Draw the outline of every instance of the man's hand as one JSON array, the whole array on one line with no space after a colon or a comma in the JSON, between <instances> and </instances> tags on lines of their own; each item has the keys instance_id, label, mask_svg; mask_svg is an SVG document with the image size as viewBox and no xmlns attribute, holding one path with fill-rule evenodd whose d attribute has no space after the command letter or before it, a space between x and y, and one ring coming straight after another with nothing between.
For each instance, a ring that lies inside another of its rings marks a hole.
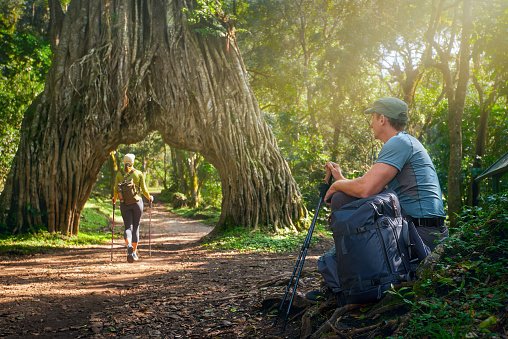
<instances>
[{"instance_id":1,"label":"man's hand","mask_svg":"<svg viewBox=\"0 0 508 339\"><path fill-rule=\"evenodd\" d=\"M334 180L340 180L345 179L343 175L342 174L341 169L339 164L330 161L325 164L326 175L325 173L325 176L324 181L328 183L329 181L330 176L332 176Z\"/></svg>"},{"instance_id":2,"label":"man's hand","mask_svg":"<svg viewBox=\"0 0 508 339\"><path fill-rule=\"evenodd\" d=\"M330 161L325 164L325 169L326 167L327 172L331 173L331 174L335 180L340 180L345 179L341 171L340 165L336 163Z\"/></svg>"},{"instance_id":3,"label":"man's hand","mask_svg":"<svg viewBox=\"0 0 508 339\"><path fill-rule=\"evenodd\" d=\"M333 186L335 186L335 183L333 183L328 190L325 195L324 198L325 203L330 204L331 202L332 195L336 192L337 192L337 189Z\"/></svg>"},{"instance_id":4,"label":"man's hand","mask_svg":"<svg viewBox=\"0 0 508 339\"><path fill-rule=\"evenodd\" d=\"M112 202L114 206L116 203L116 198L114 197L112 197Z\"/></svg>"}]
</instances>

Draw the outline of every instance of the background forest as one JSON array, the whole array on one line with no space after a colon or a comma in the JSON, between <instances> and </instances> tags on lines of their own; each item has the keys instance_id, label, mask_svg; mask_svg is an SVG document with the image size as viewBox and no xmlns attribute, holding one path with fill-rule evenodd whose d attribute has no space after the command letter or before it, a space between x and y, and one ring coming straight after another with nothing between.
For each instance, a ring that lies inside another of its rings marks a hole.
<instances>
[{"instance_id":1,"label":"background forest","mask_svg":"<svg viewBox=\"0 0 508 339\"><path fill-rule=\"evenodd\" d=\"M315 205L317 184L323 176L323 163L328 160L339 162L349 178L361 175L374 161L381 145L372 138L363 108L380 96L396 96L404 99L410 106L409 132L418 137L428 149L435 163L451 217L471 200L471 180L507 151L508 45L508 4L505 0L461 2L439 0L417 1L210 1L199 0L195 11L189 14L189 22L199 34L214 36L234 35L241 51L259 104L309 208ZM0 4L1 66L0 83L0 190L4 183L17 147L23 114L34 98L44 87L45 76L51 64L51 50L48 39L49 4L42 0L2 0ZM138 144L120 146L116 158L133 151L139 160L138 166L147 173L149 186L162 189L163 196L181 205L220 208L221 198L220 180L214 168L200 154L168 147L155 132ZM94 193L104 196L110 195L113 161L107 161L101 171Z\"/></svg>"},{"instance_id":2,"label":"background forest","mask_svg":"<svg viewBox=\"0 0 508 339\"><path fill-rule=\"evenodd\" d=\"M264 119L272 129L283 157L287 162L308 210L312 211L317 201L317 186L323 178L323 165L328 159L339 163L348 178L360 177L375 161L382 144L373 139L368 120L362 111L374 100L383 96L394 96L404 99L410 107L408 132L420 139L430 153L438 173L449 215L451 236L443 247L443 258L422 275L414 287L390 292L404 303L411 314L400 325L402 336L471 337L506 333L507 265L508 175L501 178L499 195L493 194L490 179L481 181L481 203L479 208L471 208L473 179L508 151L508 0L498 0L194 0L194 8L183 10L189 27L209 44L224 43L220 50L229 51L235 43L241 52L250 82ZM19 236L0 234L0 253L31 253L57 239L57 246L109 242L110 195L116 166L127 152L136 154L136 167L146 173L148 185L159 201L169 201L175 207L188 207L195 213L217 217L223 203L220 173L202 154L169 146L159 133L152 132L140 143L120 145L102 165L87 208L77 217L81 238L47 232L32 232L28 249L11 251L24 240ZM56 56L52 54L49 7L59 2L50 0L0 0L0 192L5 196L9 173L20 143L20 135L30 133L30 112L34 112L32 103L50 82L48 75ZM265 251L280 252L294 250L302 243L303 234L269 239L265 229L246 229L234 229L223 238L206 244L211 250ZM0 233L12 233L14 227L0 225ZM23 212L31 216L38 213L29 204ZM128 2L135 8L144 2ZM88 230L97 237L88 240ZM65 10L70 1L61 1Z\"/></svg>"}]
</instances>

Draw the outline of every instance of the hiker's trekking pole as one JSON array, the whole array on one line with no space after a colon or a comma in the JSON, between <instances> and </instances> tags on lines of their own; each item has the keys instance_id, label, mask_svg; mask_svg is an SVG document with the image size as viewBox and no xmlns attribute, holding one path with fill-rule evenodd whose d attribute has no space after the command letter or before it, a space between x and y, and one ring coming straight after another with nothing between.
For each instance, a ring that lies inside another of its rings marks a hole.
<instances>
[{"instance_id":1,"label":"hiker's trekking pole","mask_svg":"<svg viewBox=\"0 0 508 339\"><path fill-rule=\"evenodd\" d=\"M149 214L149 255L151 258L151 230L152 212L152 201L150 201L149 206L150 207Z\"/></svg>"},{"instance_id":2,"label":"hiker's trekking pole","mask_svg":"<svg viewBox=\"0 0 508 339\"><path fill-rule=\"evenodd\" d=\"M111 263L113 260L113 247L114 237L115 217L115 213L116 205L117 204L113 203L113 211L112 220L111 231L112 235L111 240Z\"/></svg>"},{"instance_id":3,"label":"hiker's trekking pole","mask_svg":"<svg viewBox=\"0 0 508 339\"><path fill-rule=\"evenodd\" d=\"M283 331L285 331L290 311L296 292L301 273L305 262L305 260L317 219L320 209L324 200L325 195L333 180L333 177L330 173L330 177L328 183L323 183L319 185L320 196L318 204L312 221L293 270L292 275L286 287L284 296L280 303L278 310L278 316L275 320L274 325L277 324L278 319L288 298L291 287L292 291L286 311L284 315L284 322Z\"/></svg>"}]
</instances>

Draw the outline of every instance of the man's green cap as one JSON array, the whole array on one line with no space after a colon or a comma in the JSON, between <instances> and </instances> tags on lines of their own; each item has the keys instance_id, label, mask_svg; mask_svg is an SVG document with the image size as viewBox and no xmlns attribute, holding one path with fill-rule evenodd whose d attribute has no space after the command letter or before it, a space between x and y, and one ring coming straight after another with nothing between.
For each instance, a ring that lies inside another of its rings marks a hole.
<instances>
[{"instance_id":1,"label":"man's green cap","mask_svg":"<svg viewBox=\"0 0 508 339\"><path fill-rule=\"evenodd\" d=\"M376 113L381 114L387 117L403 122L407 122L408 118L408 108L407 104L403 101L397 98L391 97L385 97L377 100L373 103L371 107L364 111L365 114L369 114Z\"/></svg>"}]
</instances>

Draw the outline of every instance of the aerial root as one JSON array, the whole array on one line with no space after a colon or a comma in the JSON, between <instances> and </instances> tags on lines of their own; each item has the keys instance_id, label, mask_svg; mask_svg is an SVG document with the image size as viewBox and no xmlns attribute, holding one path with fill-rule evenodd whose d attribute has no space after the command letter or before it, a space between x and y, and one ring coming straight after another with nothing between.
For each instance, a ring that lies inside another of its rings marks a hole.
<instances>
[{"instance_id":1,"label":"aerial root","mask_svg":"<svg viewBox=\"0 0 508 339\"><path fill-rule=\"evenodd\" d=\"M320 337L321 335L322 334L332 329L332 324L336 323L337 319L342 315L353 310L360 308L361 304L350 304L336 309L330 318L321 325L318 330L313 333L310 337L311 339L315 339Z\"/></svg>"}]
</instances>

